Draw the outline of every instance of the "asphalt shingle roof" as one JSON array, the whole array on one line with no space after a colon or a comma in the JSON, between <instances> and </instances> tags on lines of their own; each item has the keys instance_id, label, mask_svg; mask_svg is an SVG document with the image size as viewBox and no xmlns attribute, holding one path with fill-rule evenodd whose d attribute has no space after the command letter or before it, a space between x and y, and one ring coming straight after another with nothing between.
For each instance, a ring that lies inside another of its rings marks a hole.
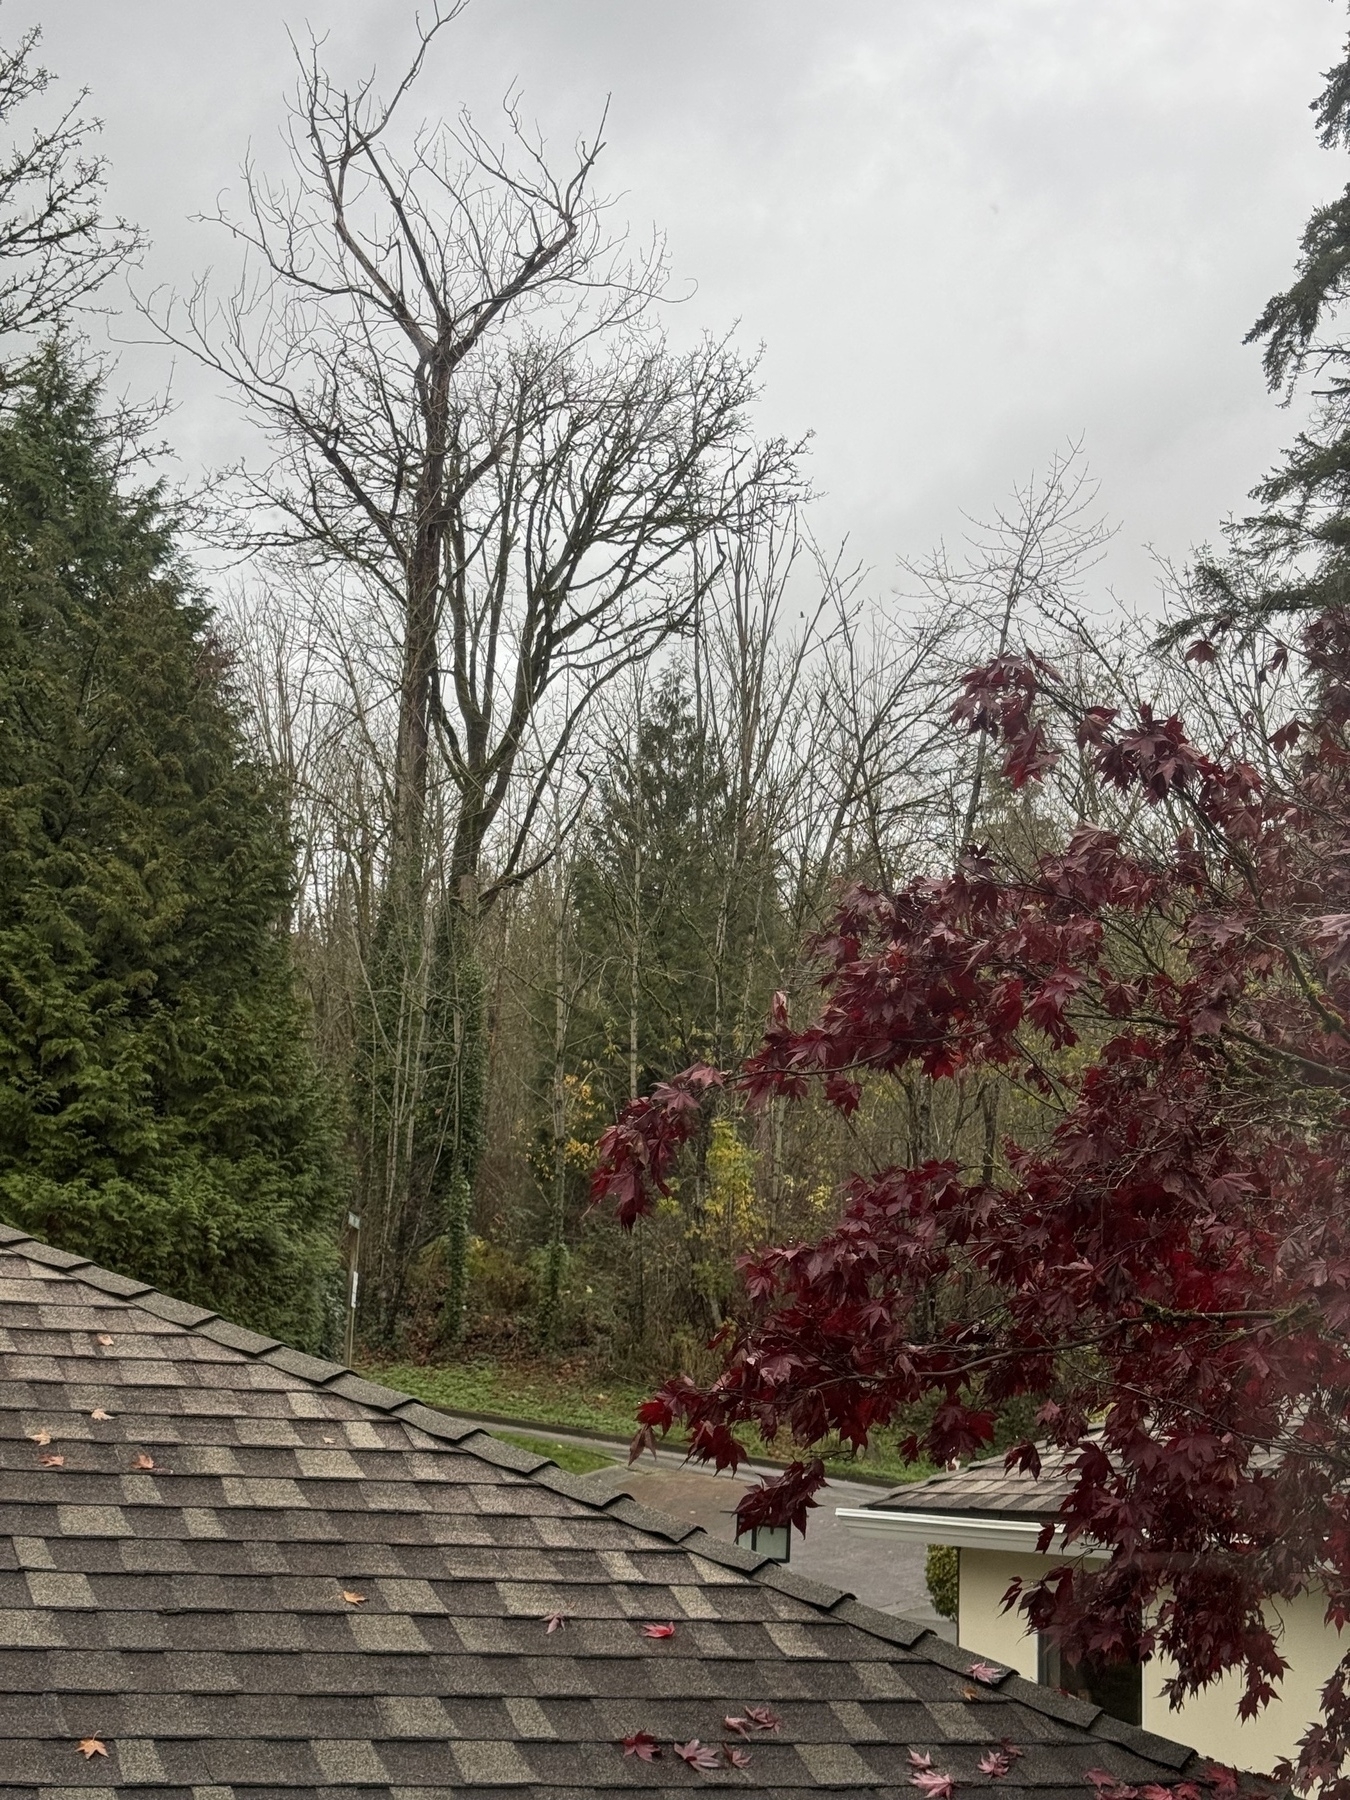
<instances>
[{"instance_id":1,"label":"asphalt shingle roof","mask_svg":"<svg viewBox=\"0 0 1350 1800\"><path fill-rule=\"evenodd\" d=\"M901 1486L866 1504L868 1509L887 1512L908 1511L998 1516L1012 1514L1044 1518L1055 1517L1070 1487L1069 1452L1055 1446L1041 1445L1042 1469L1037 1478L1017 1470L1006 1470L1001 1455Z\"/></svg>"},{"instance_id":2,"label":"asphalt shingle roof","mask_svg":"<svg viewBox=\"0 0 1350 1800\"><path fill-rule=\"evenodd\" d=\"M415 1401L0 1226L0 1800L427 1800L506 1791L540 1800L678 1796L709 1785L763 1794L914 1800L910 1750L926 1753L967 1792L994 1785L976 1769L981 1754L1008 1737L1025 1753L999 1783L1011 1797L1086 1792L1085 1771L1104 1766L1123 1781L1168 1783L1197 1765L1192 1752L1010 1674L987 1688L969 1677L969 1652L622 1497L596 1504L580 1479ZM723 1714L771 1706L782 1728L750 1742L751 1766L702 1774L672 1756L671 1741L724 1742ZM617 1741L638 1730L664 1741L662 1760L648 1766L624 1757ZM649 1640L642 1623L674 1621L673 1638ZM101 1739L108 1755L82 1756L84 1738Z\"/></svg>"}]
</instances>

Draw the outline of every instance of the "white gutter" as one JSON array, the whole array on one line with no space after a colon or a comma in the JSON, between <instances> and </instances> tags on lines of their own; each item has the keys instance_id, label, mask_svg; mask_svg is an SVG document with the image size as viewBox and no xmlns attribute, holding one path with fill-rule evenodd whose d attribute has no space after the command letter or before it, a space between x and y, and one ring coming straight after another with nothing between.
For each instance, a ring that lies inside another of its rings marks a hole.
<instances>
[{"instance_id":1,"label":"white gutter","mask_svg":"<svg viewBox=\"0 0 1350 1800\"><path fill-rule=\"evenodd\" d=\"M998 1550L1034 1555L1043 1522L1033 1517L905 1510L883 1511L873 1508L837 1507L834 1514L847 1529L885 1534L905 1541L965 1548ZM1045 1554L1061 1554L1066 1548L1062 1531L1057 1528ZM1074 1547L1073 1554L1103 1561L1101 1554Z\"/></svg>"}]
</instances>

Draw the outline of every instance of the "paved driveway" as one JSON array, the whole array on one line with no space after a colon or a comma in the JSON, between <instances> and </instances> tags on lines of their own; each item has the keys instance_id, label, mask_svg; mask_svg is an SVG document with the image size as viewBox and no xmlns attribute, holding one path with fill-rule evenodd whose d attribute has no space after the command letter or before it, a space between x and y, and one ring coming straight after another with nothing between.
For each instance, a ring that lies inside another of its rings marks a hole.
<instances>
[{"instance_id":1,"label":"paved driveway","mask_svg":"<svg viewBox=\"0 0 1350 1800\"><path fill-rule=\"evenodd\" d=\"M881 1491L872 1485L830 1481L811 1516L805 1538L793 1532L791 1566L807 1576L851 1591L867 1604L926 1624L951 1641L956 1641L955 1625L935 1614L924 1580L924 1547L908 1543L880 1544L874 1535L850 1531L834 1517L835 1506L861 1506ZM676 1454L663 1452L630 1468L620 1464L587 1477L601 1495L627 1490L635 1499L731 1541L735 1534L734 1509L750 1481L684 1466Z\"/></svg>"}]
</instances>

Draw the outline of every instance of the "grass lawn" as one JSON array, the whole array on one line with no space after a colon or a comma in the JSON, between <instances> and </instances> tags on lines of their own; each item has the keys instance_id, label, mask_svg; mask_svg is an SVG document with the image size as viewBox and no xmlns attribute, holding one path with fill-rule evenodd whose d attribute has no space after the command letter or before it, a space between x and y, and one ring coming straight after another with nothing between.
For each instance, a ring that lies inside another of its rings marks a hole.
<instances>
[{"instance_id":1,"label":"grass lawn","mask_svg":"<svg viewBox=\"0 0 1350 1800\"><path fill-rule=\"evenodd\" d=\"M651 1392L649 1384L632 1384L539 1363L515 1364L477 1361L436 1365L360 1363L360 1373L449 1411L513 1420L547 1429L580 1431L626 1442L634 1434L636 1408ZM845 1452L825 1457L827 1470L837 1477L897 1483L919 1479L934 1471L926 1465L906 1465L889 1445L880 1445L858 1459ZM499 1432L503 1436L551 1458L577 1474L610 1462L612 1458L564 1446L551 1447L546 1439ZM753 1432L742 1437L752 1454L781 1462L787 1460L786 1446L766 1447ZM584 1469L564 1455L591 1459Z\"/></svg>"},{"instance_id":2,"label":"grass lawn","mask_svg":"<svg viewBox=\"0 0 1350 1800\"><path fill-rule=\"evenodd\" d=\"M593 1451L577 1445L498 1428L492 1431L491 1435L535 1454L549 1459L569 1473L584 1475L599 1469L614 1466L614 1455L601 1451Z\"/></svg>"},{"instance_id":3,"label":"grass lawn","mask_svg":"<svg viewBox=\"0 0 1350 1800\"><path fill-rule=\"evenodd\" d=\"M479 1361L445 1364L361 1364L362 1374L408 1392L427 1403L455 1411L591 1433L626 1441L635 1433L635 1409L650 1391L644 1386L605 1384L539 1363L515 1364Z\"/></svg>"}]
</instances>

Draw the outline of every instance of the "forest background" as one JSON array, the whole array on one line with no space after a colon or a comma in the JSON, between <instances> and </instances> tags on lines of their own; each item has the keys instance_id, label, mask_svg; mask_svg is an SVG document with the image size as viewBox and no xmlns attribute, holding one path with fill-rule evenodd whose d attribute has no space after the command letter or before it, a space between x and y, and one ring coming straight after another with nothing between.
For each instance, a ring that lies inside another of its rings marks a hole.
<instances>
[{"instance_id":1,"label":"forest background","mask_svg":"<svg viewBox=\"0 0 1350 1800\"><path fill-rule=\"evenodd\" d=\"M625 1102L697 1060L727 1067L749 1051L772 1005L808 1010L818 977L811 936L849 883L895 887L984 842L1013 865L1066 840L1082 794L1013 795L978 736L950 729L961 674L1014 646L1052 659L1088 705L1184 704L1195 734L1257 746L1296 705L1262 642L1206 667L1159 648L1157 610L1139 619L1090 598L1089 576L1110 535L1081 455L1071 444L956 552L903 567L903 605L876 606L862 570L815 543L803 445L756 433L756 364L719 338L676 352L661 329L669 278L659 243L639 252L611 233L591 143L556 167L518 116L504 149L465 121L412 130L420 56L390 101L333 86L313 52L301 58L289 186L254 180L224 227L250 260L240 285L144 302L148 324L227 382L262 429L271 453L193 495L172 495L145 474L159 420L112 407L65 321L136 248L135 232L99 218L100 171L75 113L12 161L6 500L6 1216L315 1347L341 1348L355 1266L359 1352L433 1399L598 1426L627 1425L637 1391L671 1370L710 1373L708 1342L738 1307L738 1254L821 1232L851 1171L941 1157L993 1171L1005 1130L1035 1141L1034 1101L991 1075L870 1085L850 1120L826 1106L722 1110L708 1120L655 1213L626 1238L588 1210L595 1139ZM46 95L35 42L6 60L5 121ZM205 607L203 574L240 558L227 606ZM1166 604L1188 606L1186 572L1159 570Z\"/></svg>"}]
</instances>

